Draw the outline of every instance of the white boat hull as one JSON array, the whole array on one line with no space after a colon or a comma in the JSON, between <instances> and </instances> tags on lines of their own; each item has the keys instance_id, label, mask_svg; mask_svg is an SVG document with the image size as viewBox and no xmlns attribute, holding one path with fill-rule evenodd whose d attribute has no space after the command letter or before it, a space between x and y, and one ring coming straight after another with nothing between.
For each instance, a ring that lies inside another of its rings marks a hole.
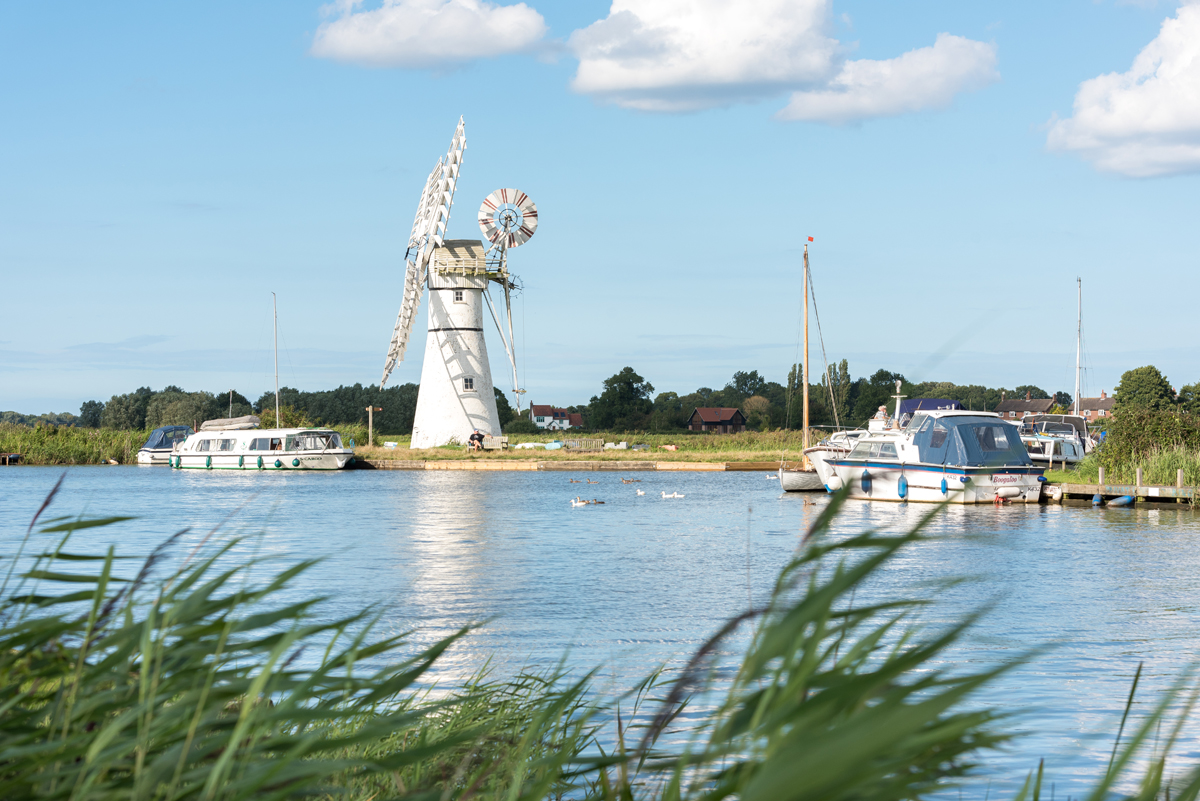
<instances>
[{"instance_id":1,"label":"white boat hull","mask_svg":"<svg viewBox=\"0 0 1200 801\"><path fill-rule=\"evenodd\" d=\"M353 452L348 450L318 454L286 451L252 452L241 454L231 452L203 453L174 453L175 468L180 469L220 470L337 470L346 468L353 460Z\"/></svg>"},{"instance_id":2,"label":"white boat hull","mask_svg":"<svg viewBox=\"0 0 1200 801\"><path fill-rule=\"evenodd\" d=\"M830 463L836 477L827 485L831 492L848 485L851 498L900 502L947 502L961 504L994 503L999 499L1012 502L1037 503L1041 495L1043 467L947 468L931 466L870 463L841 459Z\"/></svg>"},{"instance_id":3,"label":"white boat hull","mask_svg":"<svg viewBox=\"0 0 1200 801\"><path fill-rule=\"evenodd\" d=\"M780 468L778 472L781 489L787 492L800 492L821 491L825 489L825 485L816 470L801 470Z\"/></svg>"},{"instance_id":4,"label":"white boat hull","mask_svg":"<svg viewBox=\"0 0 1200 801\"><path fill-rule=\"evenodd\" d=\"M144 465L167 466L172 452L170 449L140 449L137 454L137 464Z\"/></svg>"}]
</instances>

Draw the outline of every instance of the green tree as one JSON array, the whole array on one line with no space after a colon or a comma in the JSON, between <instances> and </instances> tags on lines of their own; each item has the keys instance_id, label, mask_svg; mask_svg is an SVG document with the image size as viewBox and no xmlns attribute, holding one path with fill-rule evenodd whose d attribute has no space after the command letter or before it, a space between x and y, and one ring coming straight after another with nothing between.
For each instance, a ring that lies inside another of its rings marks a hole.
<instances>
[{"instance_id":1,"label":"green tree","mask_svg":"<svg viewBox=\"0 0 1200 801\"><path fill-rule=\"evenodd\" d=\"M1151 365L1125 371L1115 391L1114 411L1127 408L1147 408L1164 410L1173 408L1175 401L1175 394L1168 382L1158 369Z\"/></svg>"},{"instance_id":2,"label":"green tree","mask_svg":"<svg viewBox=\"0 0 1200 801\"><path fill-rule=\"evenodd\" d=\"M769 428L771 419L770 414L771 402L766 398L759 395L752 395L741 405L747 420L747 428L752 430L761 431Z\"/></svg>"},{"instance_id":3,"label":"green tree","mask_svg":"<svg viewBox=\"0 0 1200 801\"><path fill-rule=\"evenodd\" d=\"M682 400L677 393L668 391L659 394L654 398L651 428L658 430L666 430L681 429L686 426L686 416L690 413L691 409L684 410Z\"/></svg>"},{"instance_id":4,"label":"green tree","mask_svg":"<svg viewBox=\"0 0 1200 801\"><path fill-rule=\"evenodd\" d=\"M142 387L131 393L120 395L114 395L104 407L101 417L101 425L105 428L128 430L139 430L145 428L146 411L149 401L154 394L150 387Z\"/></svg>"},{"instance_id":5,"label":"green tree","mask_svg":"<svg viewBox=\"0 0 1200 801\"><path fill-rule=\"evenodd\" d=\"M756 370L747 372L739 371L734 373L732 379L726 386L727 390L731 389L742 398L748 398L761 393L766 383L765 379Z\"/></svg>"},{"instance_id":6,"label":"green tree","mask_svg":"<svg viewBox=\"0 0 1200 801\"><path fill-rule=\"evenodd\" d=\"M644 428L653 407L650 397L654 390L653 386L630 367L625 367L618 373L603 382L604 389L599 396L594 396L589 403L592 418L591 423L594 428L605 430L627 430Z\"/></svg>"},{"instance_id":7,"label":"green tree","mask_svg":"<svg viewBox=\"0 0 1200 801\"><path fill-rule=\"evenodd\" d=\"M1014 395L1019 398L1024 397L1028 392L1030 399L1050 399L1051 397L1045 390L1033 385L1020 385L1015 388Z\"/></svg>"},{"instance_id":8,"label":"green tree","mask_svg":"<svg viewBox=\"0 0 1200 801\"><path fill-rule=\"evenodd\" d=\"M79 426L83 427L94 428L100 427L105 403L93 400L89 400L84 402L81 406L79 418Z\"/></svg>"},{"instance_id":9,"label":"green tree","mask_svg":"<svg viewBox=\"0 0 1200 801\"><path fill-rule=\"evenodd\" d=\"M1055 405L1068 409L1072 408L1073 402L1072 394L1062 391L1057 391L1054 396Z\"/></svg>"},{"instance_id":10,"label":"green tree","mask_svg":"<svg viewBox=\"0 0 1200 801\"><path fill-rule=\"evenodd\" d=\"M1191 414L1200 414L1200 382L1183 386L1177 395L1176 402L1180 411Z\"/></svg>"},{"instance_id":11,"label":"green tree","mask_svg":"<svg viewBox=\"0 0 1200 801\"><path fill-rule=\"evenodd\" d=\"M515 416L515 411L507 399L504 393L498 388L494 386L494 393L497 409L500 426L502 430Z\"/></svg>"},{"instance_id":12,"label":"green tree","mask_svg":"<svg viewBox=\"0 0 1200 801\"><path fill-rule=\"evenodd\" d=\"M213 394L206 392L197 392L191 393L172 391L155 393L148 403L145 416L145 427L150 428L171 425L186 425L194 427L207 420L225 418L228 408ZM243 407L249 414L249 405Z\"/></svg>"}]
</instances>

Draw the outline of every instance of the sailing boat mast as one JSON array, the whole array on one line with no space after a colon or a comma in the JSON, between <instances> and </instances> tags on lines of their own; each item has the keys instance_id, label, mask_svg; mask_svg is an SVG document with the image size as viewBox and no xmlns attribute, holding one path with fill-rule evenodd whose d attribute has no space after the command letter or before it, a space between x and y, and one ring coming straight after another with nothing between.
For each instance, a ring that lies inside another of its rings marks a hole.
<instances>
[{"instance_id":1,"label":"sailing boat mast","mask_svg":"<svg viewBox=\"0 0 1200 801\"><path fill-rule=\"evenodd\" d=\"M276 424L275 429L281 428L279 397L278 366L278 343L277 320L277 301L276 294L272 291L273 301L274 348L275 378L275 409L276 413L275 420Z\"/></svg>"},{"instance_id":2,"label":"sailing boat mast","mask_svg":"<svg viewBox=\"0 0 1200 801\"><path fill-rule=\"evenodd\" d=\"M803 358L802 367L803 379L803 433L802 437L804 450L808 450L809 444L809 353L808 330L809 268L808 243L804 244L804 269L803 273L804 287L803 321L804 331ZM806 453L803 459L803 468L808 469L808 457Z\"/></svg>"},{"instance_id":3,"label":"sailing boat mast","mask_svg":"<svg viewBox=\"0 0 1200 801\"><path fill-rule=\"evenodd\" d=\"M1077 306L1077 345L1075 378L1074 395L1074 414L1079 415L1080 402L1079 398L1080 388L1081 337L1081 315L1082 303L1081 278L1077 277L1077 291L1078 295Z\"/></svg>"}]
</instances>

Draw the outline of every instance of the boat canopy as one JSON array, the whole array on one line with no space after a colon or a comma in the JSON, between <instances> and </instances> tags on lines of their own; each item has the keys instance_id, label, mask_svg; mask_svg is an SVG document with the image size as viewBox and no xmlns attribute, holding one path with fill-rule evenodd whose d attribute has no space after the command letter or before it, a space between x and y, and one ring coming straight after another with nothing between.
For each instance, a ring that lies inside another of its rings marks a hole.
<instances>
[{"instance_id":1,"label":"boat canopy","mask_svg":"<svg viewBox=\"0 0 1200 801\"><path fill-rule=\"evenodd\" d=\"M200 429L202 431L229 431L254 429L258 427L261 421L259 417L251 415L241 417L210 420L202 423Z\"/></svg>"},{"instance_id":2,"label":"boat canopy","mask_svg":"<svg viewBox=\"0 0 1200 801\"><path fill-rule=\"evenodd\" d=\"M152 431L150 436L141 449L172 449L176 442L182 441L194 432L190 426L182 426L167 426L158 428Z\"/></svg>"},{"instance_id":3,"label":"boat canopy","mask_svg":"<svg viewBox=\"0 0 1200 801\"><path fill-rule=\"evenodd\" d=\"M921 410L964 410L965 408L959 401L947 399L924 398L902 400L900 407L901 416L913 414Z\"/></svg>"},{"instance_id":4,"label":"boat canopy","mask_svg":"<svg viewBox=\"0 0 1200 801\"><path fill-rule=\"evenodd\" d=\"M1021 423L1032 425L1036 430L1048 433L1071 433L1062 428L1054 427L1043 427L1043 423L1052 423L1069 426L1075 434L1083 438L1088 436L1086 420L1081 416L1058 414L1038 414L1024 417Z\"/></svg>"},{"instance_id":5,"label":"boat canopy","mask_svg":"<svg viewBox=\"0 0 1200 801\"><path fill-rule=\"evenodd\" d=\"M913 442L918 448L919 460L923 463L969 466L1032 465L1031 460L1015 426L997 417L962 415L936 416L917 414L907 430L914 431Z\"/></svg>"}]
</instances>

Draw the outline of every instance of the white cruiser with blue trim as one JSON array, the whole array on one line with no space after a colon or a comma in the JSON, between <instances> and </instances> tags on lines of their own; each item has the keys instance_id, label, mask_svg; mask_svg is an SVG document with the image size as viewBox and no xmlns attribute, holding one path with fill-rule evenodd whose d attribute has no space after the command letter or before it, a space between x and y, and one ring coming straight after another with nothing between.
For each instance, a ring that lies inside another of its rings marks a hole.
<instances>
[{"instance_id":1,"label":"white cruiser with blue trim","mask_svg":"<svg viewBox=\"0 0 1200 801\"><path fill-rule=\"evenodd\" d=\"M347 468L354 463L354 448L344 447L339 432L319 428L289 429L205 430L192 434L174 448L169 458L170 466L177 469L223 470L335 470Z\"/></svg>"},{"instance_id":2,"label":"white cruiser with blue trim","mask_svg":"<svg viewBox=\"0 0 1200 801\"><path fill-rule=\"evenodd\" d=\"M848 453L812 454L830 493L848 486L850 497L890 501L986 503L1009 501L1036 503L1040 498L1045 468L1034 465L1020 438L1019 429L994 413L959 410L933 410L917 412L904 428L872 432L858 440Z\"/></svg>"}]
</instances>

